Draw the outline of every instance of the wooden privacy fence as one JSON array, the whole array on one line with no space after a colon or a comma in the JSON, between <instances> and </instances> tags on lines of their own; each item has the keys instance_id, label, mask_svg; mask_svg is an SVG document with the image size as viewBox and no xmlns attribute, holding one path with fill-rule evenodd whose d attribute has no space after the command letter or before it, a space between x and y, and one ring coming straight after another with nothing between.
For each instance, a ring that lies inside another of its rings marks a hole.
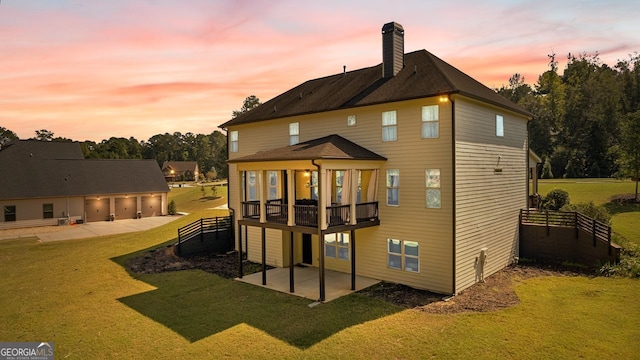
<instances>
[{"instance_id":1,"label":"wooden privacy fence","mask_svg":"<svg viewBox=\"0 0 640 360\"><path fill-rule=\"evenodd\" d=\"M233 232L233 221L231 216L223 216L225 217L203 218L178 229L178 241L175 247L176 254L181 255L191 255L203 253L223 253L234 249Z\"/></svg>"},{"instance_id":2,"label":"wooden privacy fence","mask_svg":"<svg viewBox=\"0 0 640 360\"><path fill-rule=\"evenodd\" d=\"M595 262L619 261L620 247L611 241L612 232L610 226L577 212L570 212L547 210L540 210L522 209L519 216L520 224L520 250L521 256L526 257L562 260L568 260L585 263L591 265Z\"/></svg>"}]
</instances>

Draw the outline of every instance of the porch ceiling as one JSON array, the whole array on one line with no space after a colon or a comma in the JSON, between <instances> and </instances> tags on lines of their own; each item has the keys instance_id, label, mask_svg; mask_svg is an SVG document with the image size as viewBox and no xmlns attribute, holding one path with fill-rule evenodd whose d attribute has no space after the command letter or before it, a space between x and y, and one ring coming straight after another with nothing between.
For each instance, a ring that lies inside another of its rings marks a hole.
<instances>
[{"instance_id":1,"label":"porch ceiling","mask_svg":"<svg viewBox=\"0 0 640 360\"><path fill-rule=\"evenodd\" d=\"M365 160L386 161L386 158L371 151L338 135L334 134L328 136L299 143L299 144L282 147L264 151L234 159L227 161L230 163L255 162L276 161L307 160L334 159L337 160Z\"/></svg>"}]
</instances>

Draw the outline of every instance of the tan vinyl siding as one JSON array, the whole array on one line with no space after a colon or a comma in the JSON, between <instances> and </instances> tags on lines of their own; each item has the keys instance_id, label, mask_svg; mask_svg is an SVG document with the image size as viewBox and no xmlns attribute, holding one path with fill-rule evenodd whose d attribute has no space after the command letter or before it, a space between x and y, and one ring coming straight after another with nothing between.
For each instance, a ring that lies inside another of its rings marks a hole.
<instances>
[{"instance_id":1,"label":"tan vinyl siding","mask_svg":"<svg viewBox=\"0 0 640 360\"><path fill-rule=\"evenodd\" d=\"M266 229L265 237L266 241L266 261L267 265L282 267L283 265L283 239L281 230ZM246 249L248 256L248 260L257 263L262 263L262 245L261 241L262 237L261 232L261 228L249 226L247 236L248 249Z\"/></svg>"},{"instance_id":2,"label":"tan vinyl siding","mask_svg":"<svg viewBox=\"0 0 640 360\"><path fill-rule=\"evenodd\" d=\"M452 183L451 102L439 103L437 98L429 98L300 116L232 127L228 130L239 130L239 152L230 154L232 158L248 155L260 151L289 145L288 123L299 122L301 142L333 134L337 134L387 158L380 169L378 192L380 226L356 231L356 258L357 274L443 293L451 293L453 276L452 217ZM420 273L414 273L387 268L387 238L419 242ZM442 207L438 209L426 209L426 202L425 169L441 169L441 193ZM422 122L421 118L422 106L439 104L439 139L421 139ZM400 173L400 206L386 206L386 190L385 183L386 169L398 169ZM382 111L397 110L397 141L382 142ZM327 261L327 268L333 268L348 272L347 261L333 262ZM240 210L238 196L230 192L230 205ZM357 126L347 126L347 115L357 115ZM237 175L232 163L230 167L231 183ZM249 257L253 259L260 254L255 252ZM232 184L230 191L238 193ZM314 252L317 245L314 240Z\"/></svg>"},{"instance_id":3,"label":"tan vinyl siding","mask_svg":"<svg viewBox=\"0 0 640 360\"><path fill-rule=\"evenodd\" d=\"M527 154L526 131L526 119L489 107L481 106L475 102L458 99L456 103L456 259L456 293L479 281L480 275L476 260L482 248L488 248L488 255L484 270L484 277L489 276L510 263L517 254L518 232L518 210L526 206L526 158ZM504 115L504 137L497 137L495 133L495 114ZM496 168L500 168L503 172L495 172Z\"/></svg>"}]
</instances>

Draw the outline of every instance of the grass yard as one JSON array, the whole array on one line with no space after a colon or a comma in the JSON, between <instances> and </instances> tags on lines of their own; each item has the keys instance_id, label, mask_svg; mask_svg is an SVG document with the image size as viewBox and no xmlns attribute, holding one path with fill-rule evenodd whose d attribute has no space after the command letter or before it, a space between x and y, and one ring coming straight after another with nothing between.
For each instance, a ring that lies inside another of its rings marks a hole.
<instances>
[{"instance_id":1,"label":"grass yard","mask_svg":"<svg viewBox=\"0 0 640 360\"><path fill-rule=\"evenodd\" d=\"M146 275L132 275L121 265L130 257L146 249L170 242L175 238L177 228L203 216L222 214L224 210L207 210L215 200L200 201L200 190L191 188L195 195L187 190L171 193L181 211L190 205L193 213L167 225L143 232L42 244L34 238L0 241L0 271L3 275L0 302L0 341L54 341L57 359L131 358L146 359L200 358L261 359L314 359L341 358L345 359L500 358L534 359L545 358L611 358L640 359L637 341L640 336L640 282L632 279L573 277L547 277L530 279L515 287L522 304L502 311L448 315L439 315L404 309L376 299L354 294L311 308L308 300L260 288L196 270Z\"/></svg>"},{"instance_id":2,"label":"grass yard","mask_svg":"<svg viewBox=\"0 0 640 360\"><path fill-rule=\"evenodd\" d=\"M635 183L629 180L624 181L612 179L543 179L539 181L539 192L543 197L551 190L555 188L560 188L566 190L569 194L571 203L585 203L591 201L598 205L604 205L612 215L612 230L630 241L640 245L640 205L629 205L621 206L610 201L612 196L624 194L631 194L635 192Z\"/></svg>"}]
</instances>

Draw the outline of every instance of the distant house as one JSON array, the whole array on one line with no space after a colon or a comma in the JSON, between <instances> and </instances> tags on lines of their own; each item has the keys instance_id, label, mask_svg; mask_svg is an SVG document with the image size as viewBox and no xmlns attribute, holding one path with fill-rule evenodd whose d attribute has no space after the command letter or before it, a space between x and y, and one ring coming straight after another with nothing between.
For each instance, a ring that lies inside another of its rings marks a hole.
<instances>
[{"instance_id":1,"label":"distant house","mask_svg":"<svg viewBox=\"0 0 640 360\"><path fill-rule=\"evenodd\" d=\"M440 293L455 294L510 264L518 255L518 210L527 207L528 188L527 184L528 160L527 125L531 114L424 49L404 54L404 29L398 23L387 23L382 28L382 64L307 81L220 126L228 131L229 167L229 205L237 215L239 239L250 260L280 267L292 267L301 264L318 268L320 300L324 300L324 270L329 269L407 285Z\"/></svg>"},{"instance_id":2,"label":"distant house","mask_svg":"<svg viewBox=\"0 0 640 360\"><path fill-rule=\"evenodd\" d=\"M13 142L0 150L0 168L3 174L0 178L0 229L5 228L54 225L60 221L64 222L81 220L86 222L125 219L163 215L167 215L167 194L169 189L155 160L102 160L84 159L79 143L28 141L21 140Z\"/></svg>"},{"instance_id":3,"label":"distant house","mask_svg":"<svg viewBox=\"0 0 640 360\"><path fill-rule=\"evenodd\" d=\"M197 181L199 178L199 171L197 162L193 161L165 161L162 166L162 172L164 176L167 181Z\"/></svg>"}]
</instances>

